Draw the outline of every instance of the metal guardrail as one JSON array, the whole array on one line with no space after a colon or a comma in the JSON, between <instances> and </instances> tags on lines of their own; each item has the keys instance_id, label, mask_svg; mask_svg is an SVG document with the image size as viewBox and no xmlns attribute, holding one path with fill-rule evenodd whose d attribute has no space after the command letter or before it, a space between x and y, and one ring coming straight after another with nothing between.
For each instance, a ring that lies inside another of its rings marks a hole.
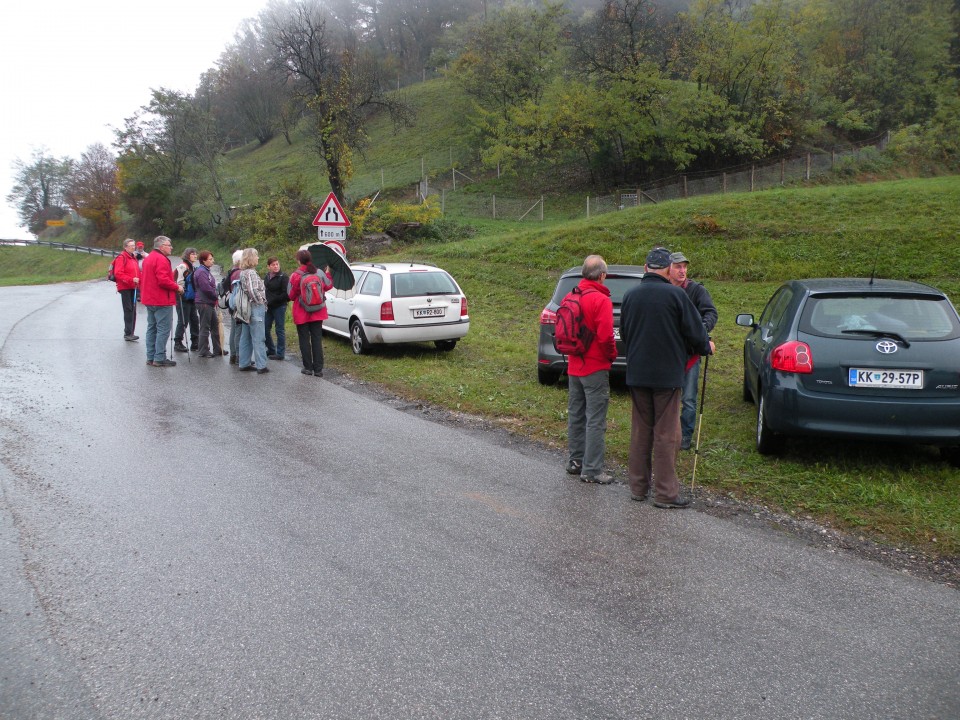
<instances>
[{"instance_id":1,"label":"metal guardrail","mask_svg":"<svg viewBox=\"0 0 960 720\"><path fill-rule=\"evenodd\" d=\"M100 248L93 248L63 243L34 240L25 240L21 239L17 240L0 239L0 246L27 246L31 245L40 246L47 246L53 249L80 252L91 254L96 254L105 257L116 257L120 251Z\"/></svg>"}]
</instances>

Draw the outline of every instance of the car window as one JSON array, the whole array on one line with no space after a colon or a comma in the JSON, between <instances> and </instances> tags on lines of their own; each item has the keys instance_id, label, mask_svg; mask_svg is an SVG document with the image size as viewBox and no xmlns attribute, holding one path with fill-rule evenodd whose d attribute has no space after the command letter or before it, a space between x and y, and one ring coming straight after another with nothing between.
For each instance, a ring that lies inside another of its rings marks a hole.
<instances>
[{"instance_id":1,"label":"car window","mask_svg":"<svg viewBox=\"0 0 960 720\"><path fill-rule=\"evenodd\" d=\"M354 287L359 289L362 283L363 278L366 273L366 270L357 269L353 267L352 272L354 276Z\"/></svg>"},{"instance_id":2,"label":"car window","mask_svg":"<svg viewBox=\"0 0 960 720\"><path fill-rule=\"evenodd\" d=\"M458 289L450 276L441 271L414 271L391 275L392 291L392 297L410 297L437 294L458 294Z\"/></svg>"},{"instance_id":3,"label":"car window","mask_svg":"<svg viewBox=\"0 0 960 720\"><path fill-rule=\"evenodd\" d=\"M608 276L603 283L610 291L611 302L615 305L620 305L626 292L640 284L641 277L617 276ZM553 302L559 305L562 300L573 288L577 286L582 278L578 276L561 278L553 296Z\"/></svg>"},{"instance_id":4,"label":"car window","mask_svg":"<svg viewBox=\"0 0 960 720\"><path fill-rule=\"evenodd\" d=\"M956 315L946 300L937 298L902 296L887 296L870 294L819 297L811 297L806 306L801 322L805 331L827 336L843 336L845 331L863 330L895 333L907 339L917 340L928 339L949 339L960 336Z\"/></svg>"},{"instance_id":5,"label":"car window","mask_svg":"<svg viewBox=\"0 0 960 720\"><path fill-rule=\"evenodd\" d=\"M369 272L361 285L360 294L377 296L381 293L383 285L383 278L379 273L373 272Z\"/></svg>"},{"instance_id":6,"label":"car window","mask_svg":"<svg viewBox=\"0 0 960 720\"><path fill-rule=\"evenodd\" d=\"M784 286L774 295L768 303L761 316L759 323L760 327L768 329L772 329L778 327L781 322L793 296L793 291L788 287Z\"/></svg>"}]
</instances>

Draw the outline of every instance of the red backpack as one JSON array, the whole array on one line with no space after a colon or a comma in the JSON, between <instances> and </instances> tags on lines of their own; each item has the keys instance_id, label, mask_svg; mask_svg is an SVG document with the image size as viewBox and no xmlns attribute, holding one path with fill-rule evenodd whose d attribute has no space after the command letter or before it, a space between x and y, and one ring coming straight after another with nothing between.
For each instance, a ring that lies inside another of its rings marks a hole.
<instances>
[{"instance_id":1,"label":"red backpack","mask_svg":"<svg viewBox=\"0 0 960 720\"><path fill-rule=\"evenodd\" d=\"M565 296L556 313L556 318L554 338L554 345L558 352L564 355L582 356L587 352L595 337L595 333L588 328L585 322L582 304L582 297L587 294L596 290L581 291L580 287L576 287Z\"/></svg>"},{"instance_id":2,"label":"red backpack","mask_svg":"<svg viewBox=\"0 0 960 720\"><path fill-rule=\"evenodd\" d=\"M309 313L317 312L325 307L325 297L323 284L317 273L307 273L301 276L299 302L304 309Z\"/></svg>"}]
</instances>

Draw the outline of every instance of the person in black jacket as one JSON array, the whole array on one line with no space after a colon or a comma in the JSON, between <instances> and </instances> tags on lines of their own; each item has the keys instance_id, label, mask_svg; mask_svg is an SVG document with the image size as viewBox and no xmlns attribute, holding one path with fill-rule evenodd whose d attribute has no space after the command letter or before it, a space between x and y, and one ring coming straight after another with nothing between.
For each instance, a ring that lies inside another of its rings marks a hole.
<instances>
[{"instance_id":1,"label":"person in black jacket","mask_svg":"<svg viewBox=\"0 0 960 720\"><path fill-rule=\"evenodd\" d=\"M713 331L718 319L718 312L709 293L703 285L687 278L689 261L683 253L675 252L670 255L671 262L669 278L672 284L684 290L699 312L708 335ZM688 361L682 390L681 431L682 436L680 450L687 450L691 447L695 424L700 362L700 356L695 354Z\"/></svg>"},{"instance_id":2,"label":"person in black jacket","mask_svg":"<svg viewBox=\"0 0 960 720\"><path fill-rule=\"evenodd\" d=\"M658 246L647 254L644 276L639 284L625 294L621 308L621 335L626 351L626 383L630 390L632 402L631 436L628 467L628 476L632 500L643 501L654 483L654 506L661 508L686 508L691 502L680 496L675 464L680 438L680 403L685 367L689 354L708 355L714 350L699 313L684 291L670 283L669 272L671 263L669 250Z\"/></svg>"},{"instance_id":3,"label":"person in black jacket","mask_svg":"<svg viewBox=\"0 0 960 720\"><path fill-rule=\"evenodd\" d=\"M278 257L269 257L267 263L268 271L263 278L266 291L267 308L265 318L265 341L268 358L283 361L285 356L285 326L287 305L289 301L287 290L289 277L281 271ZM276 326L276 344L271 335L271 326Z\"/></svg>"}]
</instances>

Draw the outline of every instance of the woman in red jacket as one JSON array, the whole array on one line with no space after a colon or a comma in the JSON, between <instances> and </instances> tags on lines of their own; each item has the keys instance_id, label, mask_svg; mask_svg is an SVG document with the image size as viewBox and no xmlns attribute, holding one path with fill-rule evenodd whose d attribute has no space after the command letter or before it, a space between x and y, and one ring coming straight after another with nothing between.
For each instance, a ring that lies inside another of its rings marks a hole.
<instances>
[{"instance_id":1,"label":"woman in red jacket","mask_svg":"<svg viewBox=\"0 0 960 720\"><path fill-rule=\"evenodd\" d=\"M136 294L140 276L140 269L134 253L136 245L134 239L126 239L121 253L114 259L113 268L117 292L121 295L124 319L124 341L136 341L140 337L134 334L136 319Z\"/></svg>"},{"instance_id":2,"label":"woman in red jacket","mask_svg":"<svg viewBox=\"0 0 960 720\"><path fill-rule=\"evenodd\" d=\"M328 272L318 272L307 249L301 249L296 256L299 266L291 275L288 287L288 295L291 301L293 319L297 329L300 352L303 366L301 374L321 377L324 363L322 344L322 323L328 316L325 305L316 310L311 311L304 307L303 296L303 276L317 275L323 293L333 288L332 278Z\"/></svg>"}]
</instances>

